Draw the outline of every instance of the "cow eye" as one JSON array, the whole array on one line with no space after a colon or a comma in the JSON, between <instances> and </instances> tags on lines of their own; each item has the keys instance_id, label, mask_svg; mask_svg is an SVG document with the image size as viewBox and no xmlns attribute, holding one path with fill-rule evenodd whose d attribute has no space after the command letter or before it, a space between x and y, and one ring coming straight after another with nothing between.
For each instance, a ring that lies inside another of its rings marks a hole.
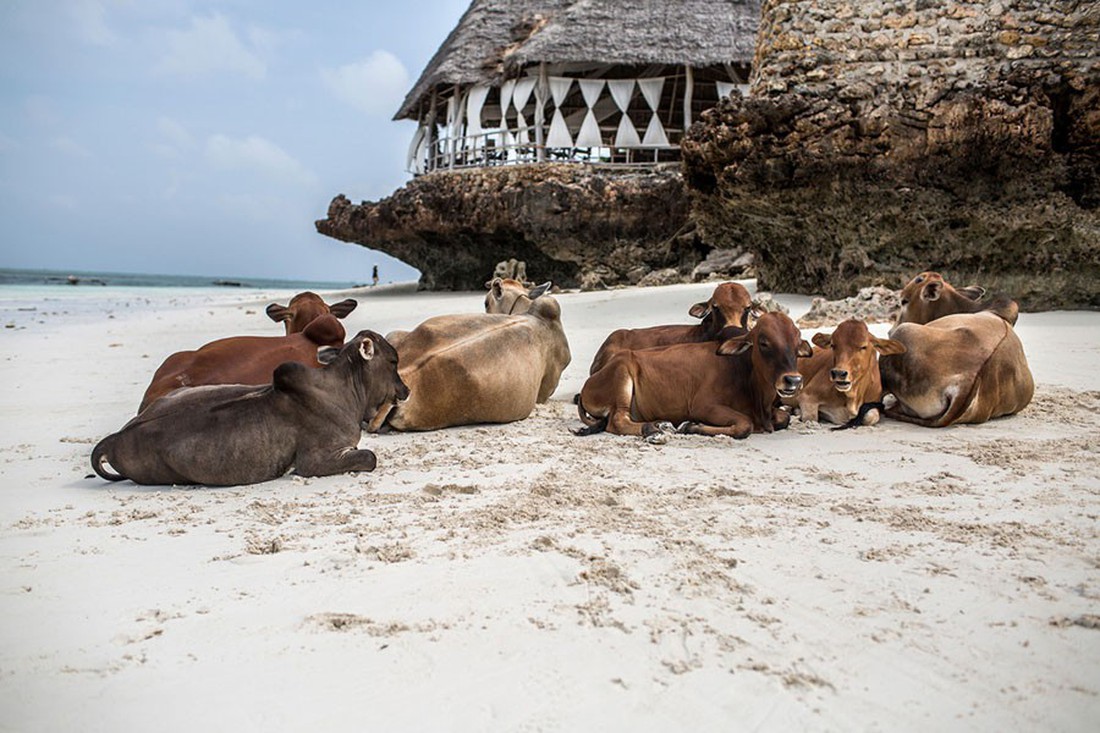
<instances>
[{"instance_id":1,"label":"cow eye","mask_svg":"<svg viewBox=\"0 0 1100 733\"><path fill-rule=\"evenodd\" d=\"M915 278L914 282L918 284L922 282L923 282L924 278L923 276L919 276Z\"/></svg>"},{"instance_id":2,"label":"cow eye","mask_svg":"<svg viewBox=\"0 0 1100 733\"><path fill-rule=\"evenodd\" d=\"M901 305L904 306L908 304L909 303L909 299L906 298L901 300Z\"/></svg>"}]
</instances>

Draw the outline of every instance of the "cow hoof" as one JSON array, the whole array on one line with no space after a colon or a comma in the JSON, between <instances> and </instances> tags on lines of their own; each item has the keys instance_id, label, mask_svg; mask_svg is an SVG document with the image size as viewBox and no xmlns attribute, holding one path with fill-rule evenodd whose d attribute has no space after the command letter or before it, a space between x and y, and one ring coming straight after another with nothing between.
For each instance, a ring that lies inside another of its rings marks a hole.
<instances>
[{"instance_id":1,"label":"cow hoof","mask_svg":"<svg viewBox=\"0 0 1100 733\"><path fill-rule=\"evenodd\" d=\"M656 429L664 433L669 433L676 432L676 428L671 422L667 421L660 421L653 424Z\"/></svg>"},{"instance_id":2,"label":"cow hoof","mask_svg":"<svg viewBox=\"0 0 1100 733\"><path fill-rule=\"evenodd\" d=\"M888 410L893 408L898 402L898 401L895 395L891 393L888 393L882 396L882 401L884 408Z\"/></svg>"},{"instance_id":3,"label":"cow hoof","mask_svg":"<svg viewBox=\"0 0 1100 733\"><path fill-rule=\"evenodd\" d=\"M668 443L670 435L665 432L655 432L643 438L646 442L652 445L664 445Z\"/></svg>"},{"instance_id":4,"label":"cow hoof","mask_svg":"<svg viewBox=\"0 0 1100 733\"><path fill-rule=\"evenodd\" d=\"M686 434L689 429L693 424L691 421L684 421L674 428L677 433Z\"/></svg>"}]
</instances>

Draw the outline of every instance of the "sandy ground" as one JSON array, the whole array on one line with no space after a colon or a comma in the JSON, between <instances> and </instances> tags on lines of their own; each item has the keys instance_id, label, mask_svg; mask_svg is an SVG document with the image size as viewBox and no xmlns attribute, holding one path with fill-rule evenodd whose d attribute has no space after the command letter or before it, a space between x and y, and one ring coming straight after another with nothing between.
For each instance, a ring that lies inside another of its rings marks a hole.
<instances>
[{"instance_id":1,"label":"sandy ground","mask_svg":"<svg viewBox=\"0 0 1100 733\"><path fill-rule=\"evenodd\" d=\"M883 730L1096 730L1100 714L1100 398L1093 373L1100 360L1100 313L1024 314L1018 326L1039 387L1033 405L1014 418L936 431L892 422L842 433L809 424L743 441L679 435L662 447L619 436L573 437L567 428L580 426L570 402L601 339L615 327L687 321L686 310L712 290L702 285L563 295L560 299L574 357L553 400L522 423L363 438L380 459L375 473L307 480L297 477L233 489L146 488L88 478L91 445L130 418L154 369L168 353L231 334L278 334L255 294L172 297L114 292L74 301L0 303L0 446L0 730L283 730L542 731ZM480 310L482 294L422 295L401 291L361 295L348 330L409 328L432 314ZM809 299L780 297L798 315Z\"/></svg>"}]
</instances>

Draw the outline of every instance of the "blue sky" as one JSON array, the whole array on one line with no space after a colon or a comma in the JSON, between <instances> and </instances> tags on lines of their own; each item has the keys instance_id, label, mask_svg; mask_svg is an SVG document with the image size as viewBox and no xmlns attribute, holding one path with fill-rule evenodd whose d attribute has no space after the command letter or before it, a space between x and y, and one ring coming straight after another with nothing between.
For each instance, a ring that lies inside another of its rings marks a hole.
<instances>
[{"instance_id":1,"label":"blue sky","mask_svg":"<svg viewBox=\"0 0 1100 733\"><path fill-rule=\"evenodd\" d=\"M0 5L0 267L364 281L378 262L383 281L415 278L418 272L385 255L323 237L313 229L334 195L342 192L354 201L385 197L409 178L403 166L415 123L390 121L401 100L468 4L468 0L409 0L405 2L352 2L281 0L4 0Z\"/></svg>"}]
</instances>

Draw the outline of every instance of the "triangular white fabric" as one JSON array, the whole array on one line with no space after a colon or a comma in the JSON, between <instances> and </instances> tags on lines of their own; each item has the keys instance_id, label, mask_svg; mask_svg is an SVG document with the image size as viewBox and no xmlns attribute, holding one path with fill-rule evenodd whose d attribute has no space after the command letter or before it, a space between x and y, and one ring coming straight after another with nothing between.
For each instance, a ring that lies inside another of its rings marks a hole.
<instances>
[{"instance_id":1,"label":"triangular white fabric","mask_svg":"<svg viewBox=\"0 0 1100 733\"><path fill-rule=\"evenodd\" d=\"M435 165L435 161L428 161L428 156L431 151L431 146L430 135L427 134L427 128L425 128L425 132L416 150L414 157L414 165L417 174L424 174L430 167Z\"/></svg>"},{"instance_id":2,"label":"triangular white fabric","mask_svg":"<svg viewBox=\"0 0 1100 733\"><path fill-rule=\"evenodd\" d=\"M621 118L617 132L615 137L614 146L620 148L639 147L641 143L637 130L628 115L624 113Z\"/></svg>"},{"instance_id":3,"label":"triangular white fabric","mask_svg":"<svg viewBox=\"0 0 1100 733\"><path fill-rule=\"evenodd\" d=\"M730 94L736 85L731 82L716 81L717 93L719 99L722 99L730 95Z\"/></svg>"},{"instance_id":4,"label":"triangular white fabric","mask_svg":"<svg viewBox=\"0 0 1100 733\"><path fill-rule=\"evenodd\" d=\"M414 170L418 173L422 173L422 160L419 159L419 155L427 131L426 127L422 126L417 129L408 148L406 162L406 170Z\"/></svg>"},{"instance_id":5,"label":"triangular white fabric","mask_svg":"<svg viewBox=\"0 0 1100 733\"><path fill-rule=\"evenodd\" d=\"M500 102L502 126L506 126L506 119L512 100L513 93L515 85L515 80L507 80L501 85L500 92Z\"/></svg>"},{"instance_id":6,"label":"triangular white fabric","mask_svg":"<svg viewBox=\"0 0 1100 733\"><path fill-rule=\"evenodd\" d=\"M630 79L624 80L609 80L607 83L610 93L620 111L626 112L633 96L635 80Z\"/></svg>"},{"instance_id":7,"label":"triangular white fabric","mask_svg":"<svg viewBox=\"0 0 1100 733\"><path fill-rule=\"evenodd\" d=\"M656 111L660 104L665 78L661 77L642 79L637 80L639 87L651 110Z\"/></svg>"},{"instance_id":8,"label":"triangular white fabric","mask_svg":"<svg viewBox=\"0 0 1100 733\"><path fill-rule=\"evenodd\" d=\"M656 113L651 118L648 126L642 141L642 146L649 147L669 147L670 145L667 135Z\"/></svg>"},{"instance_id":9,"label":"triangular white fabric","mask_svg":"<svg viewBox=\"0 0 1100 733\"><path fill-rule=\"evenodd\" d=\"M590 108L587 112L581 126L575 143L577 147L602 147L604 144L602 138L600 129L594 111Z\"/></svg>"},{"instance_id":10,"label":"triangular white fabric","mask_svg":"<svg viewBox=\"0 0 1100 733\"><path fill-rule=\"evenodd\" d=\"M545 142L545 147L556 148L572 148L574 144L564 118L560 109L555 109L547 138Z\"/></svg>"},{"instance_id":11,"label":"triangular white fabric","mask_svg":"<svg viewBox=\"0 0 1100 733\"><path fill-rule=\"evenodd\" d=\"M513 92L513 103L516 109L521 112L529 102L531 95L537 80L529 76L516 81Z\"/></svg>"},{"instance_id":12,"label":"triangular white fabric","mask_svg":"<svg viewBox=\"0 0 1100 733\"><path fill-rule=\"evenodd\" d=\"M587 79L578 81L586 106L590 109L596 105L605 84L605 80L599 79L590 80Z\"/></svg>"},{"instance_id":13,"label":"triangular white fabric","mask_svg":"<svg viewBox=\"0 0 1100 733\"><path fill-rule=\"evenodd\" d=\"M466 101L467 125L467 133L470 137L482 133L481 112L489 91L489 87L485 85L475 85L470 90Z\"/></svg>"},{"instance_id":14,"label":"triangular white fabric","mask_svg":"<svg viewBox=\"0 0 1100 733\"><path fill-rule=\"evenodd\" d=\"M530 131L527 123L522 113L517 112L517 122L515 136L516 144L528 144L531 142L530 135Z\"/></svg>"},{"instance_id":15,"label":"triangular white fabric","mask_svg":"<svg viewBox=\"0 0 1100 733\"><path fill-rule=\"evenodd\" d=\"M549 84L552 98L556 107L560 107L568 95L574 80L573 78L555 77L549 77Z\"/></svg>"}]
</instances>

